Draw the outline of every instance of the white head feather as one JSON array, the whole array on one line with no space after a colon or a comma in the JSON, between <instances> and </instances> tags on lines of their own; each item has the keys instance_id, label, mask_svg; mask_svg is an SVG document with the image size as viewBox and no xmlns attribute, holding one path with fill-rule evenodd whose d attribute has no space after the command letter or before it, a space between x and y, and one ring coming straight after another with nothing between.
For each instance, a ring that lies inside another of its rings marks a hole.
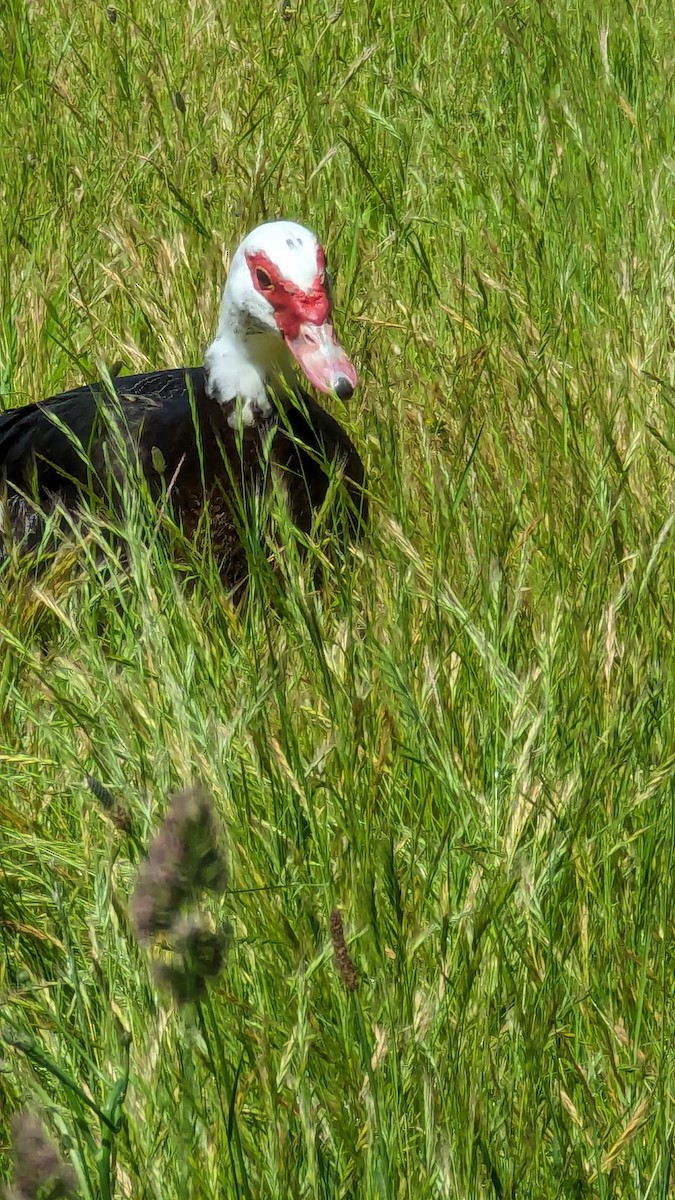
<instances>
[{"instance_id":1,"label":"white head feather","mask_svg":"<svg viewBox=\"0 0 675 1200\"><path fill-rule=\"evenodd\" d=\"M323 251L315 234L295 222L282 220L262 224L249 233L234 254L224 291L217 335L204 357L208 391L227 411L230 425L254 425L272 414L271 390L281 396L298 389L292 366L291 351L312 382L326 392L333 388L333 380L347 384L350 392L356 384L356 373L335 338L330 321L330 296ZM295 335L290 335L283 317L297 303ZM276 292L261 287L271 271L279 284Z\"/></svg>"},{"instance_id":2,"label":"white head feather","mask_svg":"<svg viewBox=\"0 0 675 1200\"><path fill-rule=\"evenodd\" d=\"M251 231L239 246L232 260L223 295L217 336L204 357L209 380L209 389L224 407L231 406L230 425L237 424L236 399L241 399L240 415L245 425L253 425L272 414L272 406L268 394L269 385L280 382L283 388L296 387L290 354L277 325L272 305L253 284L246 254L262 252L277 265L281 275L306 291L316 275L318 240L312 232L297 223L282 220L263 224Z\"/></svg>"}]
</instances>

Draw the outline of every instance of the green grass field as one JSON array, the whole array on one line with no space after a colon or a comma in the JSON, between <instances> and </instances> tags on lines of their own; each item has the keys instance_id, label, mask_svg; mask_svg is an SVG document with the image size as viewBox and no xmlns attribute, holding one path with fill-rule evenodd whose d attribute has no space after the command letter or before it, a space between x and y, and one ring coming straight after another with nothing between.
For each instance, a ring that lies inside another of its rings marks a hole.
<instances>
[{"instance_id":1,"label":"green grass field","mask_svg":"<svg viewBox=\"0 0 675 1200\"><path fill-rule=\"evenodd\" d=\"M338 326L363 380L350 404L328 401L367 461L374 514L369 534L318 597L289 545L280 596L259 564L248 605L234 610L206 553L185 551L180 576L141 503L129 516L130 569L122 570L97 515L37 582L14 560L0 574L0 1161L8 1172L9 1117L23 1103L41 1111L89 1199L217 1200L625 1197L658 1200L674 1194L675 1007L674 338L675 19L667 0L347 1L93 3L86 0L4 0L0 68L0 403L5 407L54 393L120 361L126 371L199 362L215 326L229 252L259 219L284 215L313 226L324 241L337 282ZM211 791L226 830L231 887L217 909L234 931L226 969L199 1010L168 1005L130 928L128 905L142 851L174 790L198 778ZM361 984L350 994L334 965L329 917L338 907ZM87 772L110 788L132 813L135 841L115 828L85 784Z\"/></svg>"}]
</instances>

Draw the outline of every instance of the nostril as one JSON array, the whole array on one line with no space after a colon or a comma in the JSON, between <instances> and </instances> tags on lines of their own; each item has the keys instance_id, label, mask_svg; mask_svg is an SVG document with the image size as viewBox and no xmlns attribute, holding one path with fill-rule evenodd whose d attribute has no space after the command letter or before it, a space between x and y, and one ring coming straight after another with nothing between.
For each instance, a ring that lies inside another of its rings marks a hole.
<instances>
[{"instance_id":1,"label":"nostril","mask_svg":"<svg viewBox=\"0 0 675 1200\"><path fill-rule=\"evenodd\" d=\"M304 335L304 340L306 344L316 347L319 343L318 337L313 333L309 331L305 331Z\"/></svg>"},{"instance_id":2,"label":"nostril","mask_svg":"<svg viewBox=\"0 0 675 1200\"><path fill-rule=\"evenodd\" d=\"M353 394L354 389L350 381L345 376L341 376L336 381L334 390L337 396L342 400L349 400Z\"/></svg>"}]
</instances>

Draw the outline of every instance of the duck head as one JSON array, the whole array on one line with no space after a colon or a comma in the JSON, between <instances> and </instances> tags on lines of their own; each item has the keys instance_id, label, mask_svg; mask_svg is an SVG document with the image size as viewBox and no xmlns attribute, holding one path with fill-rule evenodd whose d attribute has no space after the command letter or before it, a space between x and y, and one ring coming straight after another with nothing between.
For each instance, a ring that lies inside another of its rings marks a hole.
<instances>
[{"instance_id":1,"label":"duck head","mask_svg":"<svg viewBox=\"0 0 675 1200\"><path fill-rule=\"evenodd\" d=\"M234 426L238 410L245 424L253 424L271 414L270 389L281 393L296 389L292 368L294 359L309 380L319 391L348 400L358 383L358 375L335 334L331 320L332 302L324 251L315 235L303 226L286 220L261 224L244 239L233 258L224 292L218 334L204 358L208 392L230 412L228 419Z\"/></svg>"}]
</instances>

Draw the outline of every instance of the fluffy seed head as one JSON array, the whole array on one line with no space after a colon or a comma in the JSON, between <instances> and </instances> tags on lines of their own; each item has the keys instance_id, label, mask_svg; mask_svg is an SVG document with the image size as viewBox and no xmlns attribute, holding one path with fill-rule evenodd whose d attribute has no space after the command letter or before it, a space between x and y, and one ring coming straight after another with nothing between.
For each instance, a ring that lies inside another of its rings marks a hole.
<instances>
[{"instance_id":1,"label":"fluffy seed head","mask_svg":"<svg viewBox=\"0 0 675 1200\"><path fill-rule=\"evenodd\" d=\"M228 926L213 930L204 914L196 913L181 918L171 931L170 940L173 953L170 961L155 963L153 969L156 982L172 992L174 1000L180 1005L198 1001L203 998L208 980L216 978L223 970L230 941L230 931Z\"/></svg>"},{"instance_id":2,"label":"fluffy seed head","mask_svg":"<svg viewBox=\"0 0 675 1200\"><path fill-rule=\"evenodd\" d=\"M15 1115L12 1125L12 1147L14 1168L13 1191L8 1195L15 1200L60 1200L76 1193L76 1178L72 1169L63 1162L58 1151L47 1135L40 1121L31 1113L23 1111Z\"/></svg>"},{"instance_id":3,"label":"fluffy seed head","mask_svg":"<svg viewBox=\"0 0 675 1200\"><path fill-rule=\"evenodd\" d=\"M132 903L132 913L139 939L146 942L160 932L167 931L175 924L182 906L190 897L203 890L223 892L227 884L226 866L220 847L220 832L210 797L199 788L195 787L175 795L160 829L150 846L147 858L140 872Z\"/></svg>"}]
</instances>

